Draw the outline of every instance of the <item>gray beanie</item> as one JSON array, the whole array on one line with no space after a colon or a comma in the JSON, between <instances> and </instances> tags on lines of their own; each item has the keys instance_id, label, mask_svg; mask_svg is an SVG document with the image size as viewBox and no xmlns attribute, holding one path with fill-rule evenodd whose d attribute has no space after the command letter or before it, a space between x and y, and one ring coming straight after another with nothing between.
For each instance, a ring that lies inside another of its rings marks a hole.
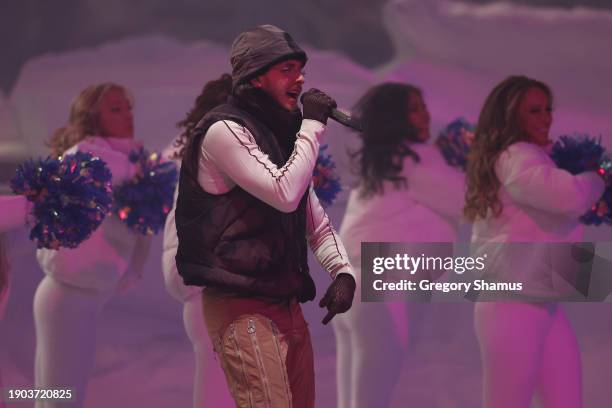
<instances>
[{"instance_id":1,"label":"gray beanie","mask_svg":"<svg viewBox=\"0 0 612 408\"><path fill-rule=\"evenodd\" d=\"M262 74L271 66L284 60L291 59L295 59L302 60L304 65L307 60L307 54L297 44L288 33L273 25L262 25L240 34L233 42L230 54L230 61L232 68L232 74L234 86L251 79L257 75Z\"/></svg>"}]
</instances>

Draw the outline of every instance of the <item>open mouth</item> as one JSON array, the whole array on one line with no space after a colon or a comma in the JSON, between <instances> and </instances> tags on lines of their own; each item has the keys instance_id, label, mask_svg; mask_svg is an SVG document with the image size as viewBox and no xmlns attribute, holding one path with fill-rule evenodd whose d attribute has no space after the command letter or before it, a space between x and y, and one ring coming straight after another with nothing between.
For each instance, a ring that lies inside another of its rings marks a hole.
<instances>
[{"instance_id":1,"label":"open mouth","mask_svg":"<svg viewBox=\"0 0 612 408\"><path fill-rule=\"evenodd\" d=\"M289 91L286 93L287 95L292 101L297 103L298 98L301 92L300 90L291 90L293 91Z\"/></svg>"}]
</instances>

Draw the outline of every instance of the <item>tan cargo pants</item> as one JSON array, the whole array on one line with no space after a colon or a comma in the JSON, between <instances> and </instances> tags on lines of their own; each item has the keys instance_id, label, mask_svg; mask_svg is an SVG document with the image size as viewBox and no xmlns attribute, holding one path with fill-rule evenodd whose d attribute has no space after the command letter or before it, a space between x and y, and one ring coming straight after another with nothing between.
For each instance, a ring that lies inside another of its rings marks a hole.
<instances>
[{"instance_id":1,"label":"tan cargo pants","mask_svg":"<svg viewBox=\"0 0 612 408\"><path fill-rule=\"evenodd\" d=\"M225 374L231 394L239 408L313 408L315 395L313 351L309 332L299 304L296 300L277 302L272 302L226 294L211 288L203 290L203 307L207 329Z\"/></svg>"}]
</instances>

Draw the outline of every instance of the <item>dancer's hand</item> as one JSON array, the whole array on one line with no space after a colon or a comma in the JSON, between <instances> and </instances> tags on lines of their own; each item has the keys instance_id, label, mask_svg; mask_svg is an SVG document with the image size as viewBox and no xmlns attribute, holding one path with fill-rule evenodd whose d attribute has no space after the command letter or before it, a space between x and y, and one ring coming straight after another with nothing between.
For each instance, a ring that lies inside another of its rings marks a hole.
<instances>
[{"instance_id":1,"label":"dancer's hand","mask_svg":"<svg viewBox=\"0 0 612 408\"><path fill-rule=\"evenodd\" d=\"M322 322L323 324L327 324L336 314L345 312L349 310L352 304L356 285L355 279L349 274L340 272L331 284L324 295L319 304L320 307L327 307L328 311Z\"/></svg>"}]
</instances>

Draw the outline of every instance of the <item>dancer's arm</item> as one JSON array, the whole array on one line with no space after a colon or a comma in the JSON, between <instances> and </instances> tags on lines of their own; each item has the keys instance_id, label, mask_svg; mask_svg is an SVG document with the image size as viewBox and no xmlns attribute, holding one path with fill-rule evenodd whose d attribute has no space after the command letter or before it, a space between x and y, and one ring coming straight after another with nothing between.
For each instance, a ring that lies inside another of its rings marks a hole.
<instances>
[{"instance_id":1,"label":"dancer's arm","mask_svg":"<svg viewBox=\"0 0 612 408\"><path fill-rule=\"evenodd\" d=\"M600 198L604 188L604 181L594 172L587 172L575 175L556 167L543 150L535 145L524 142L514 144L501 154L496 164L496 174L508 193L516 202L551 212L571 216L580 216L587 210Z\"/></svg>"},{"instance_id":2,"label":"dancer's arm","mask_svg":"<svg viewBox=\"0 0 612 408\"><path fill-rule=\"evenodd\" d=\"M430 145L414 147L421 160L417 163L410 157L405 157L403 174L406 178L408 186L407 192L412 198L442 215L458 221L461 216L465 201L465 174L454 167L449 166L444 160L438 149Z\"/></svg>"},{"instance_id":3,"label":"dancer's arm","mask_svg":"<svg viewBox=\"0 0 612 408\"><path fill-rule=\"evenodd\" d=\"M179 274L176 265L175 257L178 249L178 239L175 221L176 201L178 189L175 192L173 206L166 219L163 236L162 268L165 286L167 291L176 299L184 303L193 296L198 294L202 291L202 287L185 285L182 278Z\"/></svg>"}]
</instances>

